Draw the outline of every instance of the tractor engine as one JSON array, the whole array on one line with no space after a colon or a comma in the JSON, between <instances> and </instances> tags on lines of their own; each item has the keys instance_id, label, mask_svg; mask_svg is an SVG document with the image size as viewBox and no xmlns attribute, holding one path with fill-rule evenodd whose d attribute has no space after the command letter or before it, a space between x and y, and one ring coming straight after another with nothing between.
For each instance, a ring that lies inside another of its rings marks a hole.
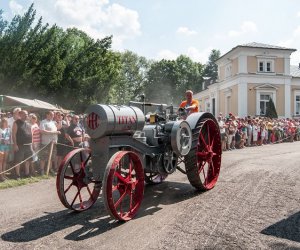
<instances>
[{"instance_id":1,"label":"tractor engine","mask_svg":"<svg viewBox=\"0 0 300 250\"><path fill-rule=\"evenodd\" d=\"M192 139L192 133L189 125L185 120L168 121L167 117L162 117L155 114L145 117L144 113L139 108L130 106L103 105L97 104L89 107L87 111L86 124L86 129L88 134L94 141L91 146L92 151L99 151L98 149L102 147L112 148L121 147L125 148L129 147L139 154L144 164L145 171L154 172L164 174L169 174L175 171L178 161L178 157L187 155L191 149ZM106 144L105 140L110 140Z\"/></svg>"},{"instance_id":2,"label":"tractor engine","mask_svg":"<svg viewBox=\"0 0 300 250\"><path fill-rule=\"evenodd\" d=\"M134 135L135 139L144 141L149 147L155 147L160 149L159 153L153 156L153 155L146 157L146 170L148 169L152 172L157 172L161 174L170 174L174 172L176 168L178 161L178 156L183 156L188 154L191 148L192 139L191 136L192 133L189 125L186 121L180 120L182 121L170 121L166 122L162 121L158 122L146 124L141 132L138 132Z\"/></svg>"}]
</instances>

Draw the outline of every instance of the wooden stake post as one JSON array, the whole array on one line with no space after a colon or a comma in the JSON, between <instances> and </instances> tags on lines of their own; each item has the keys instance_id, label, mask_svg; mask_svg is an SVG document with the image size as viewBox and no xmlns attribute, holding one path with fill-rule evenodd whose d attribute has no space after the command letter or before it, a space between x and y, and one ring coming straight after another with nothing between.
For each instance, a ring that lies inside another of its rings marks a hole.
<instances>
[{"instance_id":1,"label":"wooden stake post","mask_svg":"<svg viewBox=\"0 0 300 250\"><path fill-rule=\"evenodd\" d=\"M46 174L48 177L49 173L50 167L52 163L52 155L53 151L54 141L52 141L50 146L50 148L51 146L49 155L48 159L47 168Z\"/></svg>"}]
</instances>

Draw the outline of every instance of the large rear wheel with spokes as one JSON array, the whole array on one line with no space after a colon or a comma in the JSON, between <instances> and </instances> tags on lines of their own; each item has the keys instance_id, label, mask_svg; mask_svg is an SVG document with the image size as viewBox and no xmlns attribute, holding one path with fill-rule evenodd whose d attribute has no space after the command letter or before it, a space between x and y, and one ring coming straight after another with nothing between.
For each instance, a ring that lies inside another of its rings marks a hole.
<instances>
[{"instance_id":1,"label":"large rear wheel with spokes","mask_svg":"<svg viewBox=\"0 0 300 250\"><path fill-rule=\"evenodd\" d=\"M104 177L103 184L103 197L106 208L112 217L118 220L127 221L133 218L136 214L141 204L143 198L144 190L144 173L141 161L136 153L129 151L119 151L112 156L107 165Z\"/></svg>"},{"instance_id":2,"label":"large rear wheel with spokes","mask_svg":"<svg viewBox=\"0 0 300 250\"><path fill-rule=\"evenodd\" d=\"M220 130L218 124L212 119L208 118L202 119L200 118L196 126L193 130L193 140L194 142L192 148L189 153L185 158L185 165L188 178L190 182L196 189L204 191L212 189L215 185L217 181L219 175L221 164L221 156L222 152L221 143Z\"/></svg>"},{"instance_id":3,"label":"large rear wheel with spokes","mask_svg":"<svg viewBox=\"0 0 300 250\"><path fill-rule=\"evenodd\" d=\"M56 181L57 192L60 200L65 207L79 212L84 211L90 208L96 201L100 193L101 187L101 181L94 180L91 167L91 155L90 150L82 148L76 149L67 154L60 166L58 172L57 176Z\"/></svg>"}]
</instances>

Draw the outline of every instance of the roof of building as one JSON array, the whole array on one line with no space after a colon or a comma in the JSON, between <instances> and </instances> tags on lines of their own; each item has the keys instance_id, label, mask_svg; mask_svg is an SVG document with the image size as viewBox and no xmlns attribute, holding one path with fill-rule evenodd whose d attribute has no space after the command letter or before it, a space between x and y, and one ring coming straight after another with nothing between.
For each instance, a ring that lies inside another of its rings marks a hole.
<instances>
[{"instance_id":1,"label":"roof of building","mask_svg":"<svg viewBox=\"0 0 300 250\"><path fill-rule=\"evenodd\" d=\"M253 43L242 44L244 45L239 45L236 47L245 47L262 48L272 49L287 50L291 50L296 51L296 49L284 47L279 46L271 45L261 43L251 42Z\"/></svg>"},{"instance_id":2,"label":"roof of building","mask_svg":"<svg viewBox=\"0 0 300 250\"><path fill-rule=\"evenodd\" d=\"M293 65L291 65L290 68L290 73L292 77L300 77L300 64L299 66Z\"/></svg>"},{"instance_id":3,"label":"roof of building","mask_svg":"<svg viewBox=\"0 0 300 250\"><path fill-rule=\"evenodd\" d=\"M238 45L220 57L218 60L220 59L232 51L238 48L256 48L271 49L284 50L288 50L293 52L297 50L293 48L289 48L278 46L271 45L260 43L252 42L250 43L245 44L241 45Z\"/></svg>"}]
</instances>

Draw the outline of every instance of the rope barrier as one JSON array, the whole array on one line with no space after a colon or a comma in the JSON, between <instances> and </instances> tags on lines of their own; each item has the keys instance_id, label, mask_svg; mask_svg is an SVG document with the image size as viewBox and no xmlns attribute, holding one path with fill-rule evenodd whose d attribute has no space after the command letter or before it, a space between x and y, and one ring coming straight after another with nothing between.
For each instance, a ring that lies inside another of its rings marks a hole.
<instances>
[{"instance_id":1,"label":"rope barrier","mask_svg":"<svg viewBox=\"0 0 300 250\"><path fill-rule=\"evenodd\" d=\"M300 130L299 132L296 133L296 132L293 134L283 138L274 142L270 142L270 143L275 144L279 142L283 141L291 137L295 137L296 135L300 134Z\"/></svg>"},{"instance_id":2,"label":"rope barrier","mask_svg":"<svg viewBox=\"0 0 300 250\"><path fill-rule=\"evenodd\" d=\"M51 142L48 143L48 144L44 146L33 154L33 155L27 158L6 170L2 172L0 172L0 176L1 175L5 173L9 172L14 169L18 166L27 161L35 156L47 147ZM274 142L271 142L270 140L270 144L275 144L279 142L283 141L291 137L293 137L300 134L300 130L299 132L293 134L285 137L281 139ZM60 143L56 143L56 145L60 145L74 149L81 148L79 147L71 146L66 144ZM50 156L49 159L51 159Z\"/></svg>"},{"instance_id":3,"label":"rope barrier","mask_svg":"<svg viewBox=\"0 0 300 250\"><path fill-rule=\"evenodd\" d=\"M40 152L50 144L51 142L49 143L42 148L40 149L32 155L19 163L18 163L12 167L0 173L0 175L10 171L11 170L15 168L23 163L27 161L31 158L33 158L36 154Z\"/></svg>"},{"instance_id":4,"label":"rope barrier","mask_svg":"<svg viewBox=\"0 0 300 250\"><path fill-rule=\"evenodd\" d=\"M53 142L49 142L49 143L45 145L40 149L34 153L34 154L20 162L21 163L18 163L6 170L2 172L0 172L0 176L1 175L5 173L9 172L17 167L35 156L43 150L51 143ZM60 143L56 143L56 145L60 145L71 148L75 149L80 147L76 147L65 144Z\"/></svg>"}]
</instances>

